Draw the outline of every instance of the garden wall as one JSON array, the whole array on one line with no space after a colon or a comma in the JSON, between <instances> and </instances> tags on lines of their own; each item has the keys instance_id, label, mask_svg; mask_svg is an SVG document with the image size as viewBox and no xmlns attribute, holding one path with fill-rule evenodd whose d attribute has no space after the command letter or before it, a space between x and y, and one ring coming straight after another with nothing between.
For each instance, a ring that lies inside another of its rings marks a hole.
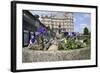
<instances>
[{"instance_id":1,"label":"garden wall","mask_svg":"<svg viewBox=\"0 0 100 73\"><path fill-rule=\"evenodd\" d=\"M90 59L90 48L84 48L72 50L62 51L37 51L31 50L24 48L23 47L22 56L22 61L25 62L39 62L52 61L57 61L70 60L79 60Z\"/></svg>"}]
</instances>

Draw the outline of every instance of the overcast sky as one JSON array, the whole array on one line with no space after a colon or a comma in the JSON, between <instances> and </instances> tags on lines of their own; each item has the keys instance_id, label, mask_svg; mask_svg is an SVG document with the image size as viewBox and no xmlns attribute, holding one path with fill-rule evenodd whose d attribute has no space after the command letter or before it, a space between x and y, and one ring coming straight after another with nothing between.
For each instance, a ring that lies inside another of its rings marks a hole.
<instances>
[{"instance_id":1,"label":"overcast sky","mask_svg":"<svg viewBox=\"0 0 100 73\"><path fill-rule=\"evenodd\" d=\"M88 31L91 31L91 14L89 13L85 13L79 12L81 13L77 12L75 12L73 13L74 27L74 32L78 32L82 33L84 28L86 27L90 30ZM32 11L34 10L30 11L34 16L36 14L40 16L40 20L42 15L46 15L50 16L51 14L54 15L58 15L62 13L60 12L56 12L52 11L54 12L50 11ZM63 16L63 11L62 14Z\"/></svg>"}]
</instances>

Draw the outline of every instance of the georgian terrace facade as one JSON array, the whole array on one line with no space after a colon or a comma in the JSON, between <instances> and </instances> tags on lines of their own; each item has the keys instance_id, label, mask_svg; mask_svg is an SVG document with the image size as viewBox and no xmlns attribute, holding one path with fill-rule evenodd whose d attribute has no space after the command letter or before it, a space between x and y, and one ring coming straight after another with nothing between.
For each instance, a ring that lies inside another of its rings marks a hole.
<instances>
[{"instance_id":1,"label":"georgian terrace facade","mask_svg":"<svg viewBox=\"0 0 100 73\"><path fill-rule=\"evenodd\" d=\"M74 32L74 28L73 19L73 13L66 13L66 15L64 16L59 16L61 15L55 16L46 16L46 15L41 17L41 21L45 26L50 28L51 29L55 32L57 33L55 34L59 34L65 32L70 32L68 33L73 32Z\"/></svg>"}]
</instances>

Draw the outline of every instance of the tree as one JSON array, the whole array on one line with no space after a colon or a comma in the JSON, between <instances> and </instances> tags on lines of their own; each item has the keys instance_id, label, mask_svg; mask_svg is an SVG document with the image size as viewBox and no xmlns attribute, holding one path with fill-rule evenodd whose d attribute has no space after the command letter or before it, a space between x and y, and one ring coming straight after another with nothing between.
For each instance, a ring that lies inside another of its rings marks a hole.
<instances>
[{"instance_id":1,"label":"tree","mask_svg":"<svg viewBox=\"0 0 100 73\"><path fill-rule=\"evenodd\" d=\"M84 29L84 35L89 35L89 30L86 26Z\"/></svg>"}]
</instances>

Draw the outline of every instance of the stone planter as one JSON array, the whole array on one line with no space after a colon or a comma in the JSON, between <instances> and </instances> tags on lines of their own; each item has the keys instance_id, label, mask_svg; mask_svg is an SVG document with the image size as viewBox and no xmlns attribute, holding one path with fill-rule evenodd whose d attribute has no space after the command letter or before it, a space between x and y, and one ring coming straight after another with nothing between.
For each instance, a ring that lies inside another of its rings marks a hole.
<instances>
[{"instance_id":1,"label":"stone planter","mask_svg":"<svg viewBox=\"0 0 100 73\"><path fill-rule=\"evenodd\" d=\"M74 60L83 60L90 59L90 48L86 47L88 48L82 48L73 50L63 51L41 51L31 50L24 48L23 47L22 55L22 59L23 63L32 62L46 62L50 61L48 62L53 61L61 61Z\"/></svg>"}]
</instances>

